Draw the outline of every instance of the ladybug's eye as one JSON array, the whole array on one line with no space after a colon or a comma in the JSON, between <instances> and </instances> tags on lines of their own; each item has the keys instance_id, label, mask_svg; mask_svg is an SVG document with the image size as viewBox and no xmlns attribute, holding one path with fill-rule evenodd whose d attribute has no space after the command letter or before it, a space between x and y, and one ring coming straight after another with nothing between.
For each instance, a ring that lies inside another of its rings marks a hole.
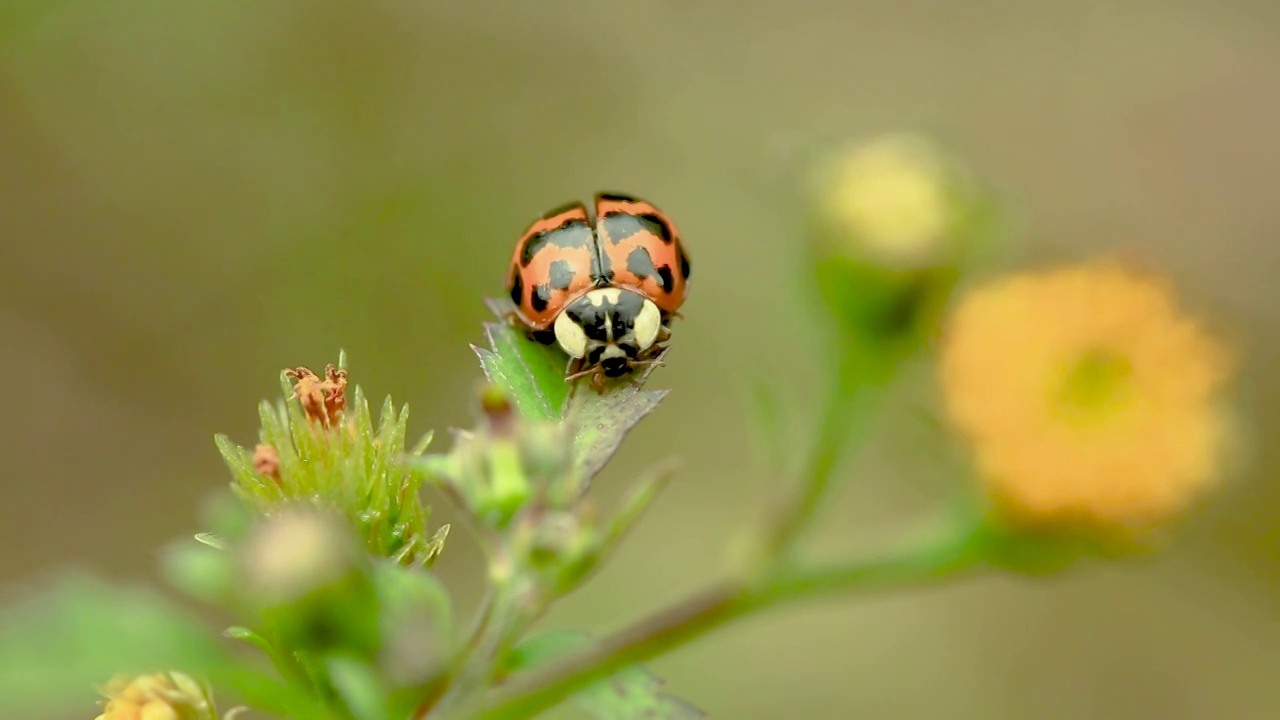
<instances>
[{"instance_id":1,"label":"ladybug's eye","mask_svg":"<svg viewBox=\"0 0 1280 720\"><path fill-rule=\"evenodd\" d=\"M584 329L570 317L570 312L561 312L554 324L554 331L556 339L563 350L573 358L582 358L586 353L588 340Z\"/></svg>"},{"instance_id":2,"label":"ladybug's eye","mask_svg":"<svg viewBox=\"0 0 1280 720\"><path fill-rule=\"evenodd\" d=\"M658 308L653 302L646 299L640 311L636 316L633 325L636 340L641 350L648 349L656 340L662 323L661 314Z\"/></svg>"}]
</instances>

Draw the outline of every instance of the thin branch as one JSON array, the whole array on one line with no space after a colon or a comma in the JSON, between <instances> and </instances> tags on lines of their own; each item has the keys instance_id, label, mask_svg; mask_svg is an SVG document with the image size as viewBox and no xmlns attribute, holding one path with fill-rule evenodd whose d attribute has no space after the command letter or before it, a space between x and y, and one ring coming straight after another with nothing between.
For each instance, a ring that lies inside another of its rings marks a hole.
<instances>
[{"instance_id":1,"label":"thin branch","mask_svg":"<svg viewBox=\"0 0 1280 720\"><path fill-rule=\"evenodd\" d=\"M947 579L958 573L980 567L984 551L975 527L966 525L951 529L939 539L905 548L880 558L820 568L788 571L758 587L735 583L718 584L605 639L589 649L543 669L513 678L511 685L498 689L475 717L490 720L531 717L559 703L573 693L632 664L642 662L687 643L731 621L762 610L805 599L850 592L923 585Z\"/></svg>"},{"instance_id":2,"label":"thin branch","mask_svg":"<svg viewBox=\"0 0 1280 720\"><path fill-rule=\"evenodd\" d=\"M781 504L781 511L776 515L769 531L766 560L776 562L792 551L801 534L811 523L827 492L841 461L853 450L852 446L867 439L871 422L880 406L888 378L887 368L881 366L863 350L847 347L842 349L834 385L828 393L826 406L819 422L815 446L808 455L807 465L801 475L801 487Z\"/></svg>"}]
</instances>

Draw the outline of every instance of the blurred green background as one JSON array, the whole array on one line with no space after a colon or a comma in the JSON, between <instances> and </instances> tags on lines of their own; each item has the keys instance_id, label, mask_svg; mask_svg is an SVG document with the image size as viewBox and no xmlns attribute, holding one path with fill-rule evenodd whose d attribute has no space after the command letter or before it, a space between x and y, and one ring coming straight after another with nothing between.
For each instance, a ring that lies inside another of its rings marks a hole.
<instances>
[{"instance_id":1,"label":"blurred green background","mask_svg":"<svg viewBox=\"0 0 1280 720\"><path fill-rule=\"evenodd\" d=\"M484 296L500 294L513 241L529 220L552 206L608 188L639 194L669 212L685 234L695 267L693 290L660 384L675 392L628 444L596 488L608 503L631 474L670 454L685 458L685 469L614 563L548 620L600 632L683 595L721 571L726 548L777 481L760 461L744 407L744 384L757 374L774 378L802 420L815 404L819 322L804 303L793 221L778 185L780 152L794 142L908 128L934 132L1009 192L1023 229L1014 259L1055 260L1116 248L1171 272L1191 306L1209 316L1247 352L1239 388L1252 468L1186 526L1174 550L1153 560L1039 580L991 578L925 594L812 604L749 620L652 663L672 689L720 718L1272 718L1280 716L1280 492L1270 431L1280 419L1277 273L1280 269L1280 8L1263 0L1095 2L875 2L280 0L259 3L9 0L0 5L0 327L8 407L0 422L5 459L0 517L0 583L31 582L70 562L130 578L153 578L158 544L199 529L198 500L230 480L211 442L215 431L252 443L258 399L278 393L277 372L288 365L322 366L346 348L354 382L411 404L413 433L469 423ZM826 511L817 551L844 554L904 525L948 485L928 425L929 391L921 373L851 482ZM441 566L465 611L480 589L480 564L466 532L455 533ZM785 442L799 454L806 428L798 424Z\"/></svg>"}]
</instances>

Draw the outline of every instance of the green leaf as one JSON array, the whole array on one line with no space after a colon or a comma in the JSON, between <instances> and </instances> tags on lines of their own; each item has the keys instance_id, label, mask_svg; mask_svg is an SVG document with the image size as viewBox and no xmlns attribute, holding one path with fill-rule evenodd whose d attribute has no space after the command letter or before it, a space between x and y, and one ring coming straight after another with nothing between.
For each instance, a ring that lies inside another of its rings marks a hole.
<instances>
[{"instance_id":1,"label":"green leaf","mask_svg":"<svg viewBox=\"0 0 1280 720\"><path fill-rule=\"evenodd\" d=\"M499 304L491 301L488 306L500 319L496 322L484 323L485 333L490 345L490 350L472 346L479 357L484 371L489 380L501 388L523 417L536 420L557 421L563 416L571 385L564 380L568 359L554 347L543 345L527 337L508 322L501 321L503 310Z\"/></svg>"},{"instance_id":2,"label":"green leaf","mask_svg":"<svg viewBox=\"0 0 1280 720\"><path fill-rule=\"evenodd\" d=\"M194 534L194 539L207 546L220 550L226 549L226 540L215 533L205 532Z\"/></svg>"},{"instance_id":3,"label":"green leaf","mask_svg":"<svg viewBox=\"0 0 1280 720\"><path fill-rule=\"evenodd\" d=\"M656 366L650 364L633 377L608 385L603 395L591 390L587 378L571 384L564 381L568 358L555 347L543 345L527 337L506 321L485 323L490 349L474 347L486 376L510 398L523 417L553 422L568 421L574 429L574 450L584 483L589 481L611 458L629 432L661 403L668 391L642 389ZM501 302L490 300L489 307L500 319L504 312Z\"/></svg>"},{"instance_id":4,"label":"green leaf","mask_svg":"<svg viewBox=\"0 0 1280 720\"><path fill-rule=\"evenodd\" d=\"M644 369L634 381L600 395L583 387L575 395L569 417L575 426L574 450L585 483L600 471L613 455L629 433L640 421L654 410L667 395L668 390L645 390L641 388L655 367L651 365Z\"/></svg>"},{"instance_id":5,"label":"green leaf","mask_svg":"<svg viewBox=\"0 0 1280 720\"><path fill-rule=\"evenodd\" d=\"M623 498L620 509L610 522L601 548L602 552L611 552L620 544L624 536L631 530L658 495L670 482L678 468L678 463L674 461L666 461L653 468L639 479Z\"/></svg>"},{"instance_id":6,"label":"green leaf","mask_svg":"<svg viewBox=\"0 0 1280 720\"><path fill-rule=\"evenodd\" d=\"M389 716L384 690L377 673L369 664L353 658L343 657L332 657L327 660L326 667L331 681L347 708L356 720L386 720Z\"/></svg>"},{"instance_id":7,"label":"green leaf","mask_svg":"<svg viewBox=\"0 0 1280 720\"><path fill-rule=\"evenodd\" d=\"M259 634L248 628L241 626L229 626L223 632L224 636L229 638L246 642L257 647L270 655L274 650L269 641Z\"/></svg>"},{"instance_id":8,"label":"green leaf","mask_svg":"<svg viewBox=\"0 0 1280 720\"><path fill-rule=\"evenodd\" d=\"M214 634L158 595L139 589L115 587L86 576L76 575L65 578L47 590L27 596L0 614L0 717L49 717L71 712L89 713L94 701L94 690L115 676L174 670L197 676L228 677L233 671L232 659Z\"/></svg>"},{"instance_id":9,"label":"green leaf","mask_svg":"<svg viewBox=\"0 0 1280 720\"><path fill-rule=\"evenodd\" d=\"M441 582L429 570L402 566L389 562L380 562L375 566L374 579L382 615L382 656L389 678L399 687L420 683L439 669L454 652L456 644L454 615L450 596Z\"/></svg>"},{"instance_id":10,"label":"green leaf","mask_svg":"<svg viewBox=\"0 0 1280 720\"><path fill-rule=\"evenodd\" d=\"M607 720L694 720L705 716L704 712L684 700L659 692L663 681L643 666L635 665L623 669L611 676L582 690L573 697L574 702L595 717ZM525 670L542 665L590 645L593 641L587 633L573 630L555 630L534 635L516 646L508 656L505 668L507 672Z\"/></svg>"}]
</instances>

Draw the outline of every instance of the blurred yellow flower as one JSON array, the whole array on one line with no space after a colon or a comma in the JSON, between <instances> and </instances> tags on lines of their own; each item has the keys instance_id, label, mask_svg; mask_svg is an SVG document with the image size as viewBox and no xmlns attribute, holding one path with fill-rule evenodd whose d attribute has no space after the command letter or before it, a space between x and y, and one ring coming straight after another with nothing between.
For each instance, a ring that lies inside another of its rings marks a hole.
<instances>
[{"instance_id":1,"label":"blurred yellow flower","mask_svg":"<svg viewBox=\"0 0 1280 720\"><path fill-rule=\"evenodd\" d=\"M941 359L941 378L948 415L973 447L980 475L1007 518L1015 524L1041 527L1062 524L1138 528L1173 517L1220 477L1226 434L1218 393L1230 373L1227 352L1176 306L1168 285L1108 259L1068 268L1013 276L977 290L962 301L948 328Z\"/></svg>"},{"instance_id":2,"label":"blurred yellow flower","mask_svg":"<svg viewBox=\"0 0 1280 720\"><path fill-rule=\"evenodd\" d=\"M950 197L952 174L940 151L924 138L903 134L896 134L854 144L834 154L820 181L823 211L837 236L857 247L858 252L871 255L891 265L932 257L947 249L937 246L946 241L955 221L956 210Z\"/></svg>"},{"instance_id":3,"label":"blurred yellow flower","mask_svg":"<svg viewBox=\"0 0 1280 720\"><path fill-rule=\"evenodd\" d=\"M191 677L177 672L168 672L140 676L135 678L117 678L111 681L104 692L108 699L105 703L103 711L95 720L216 720L215 711L203 687Z\"/></svg>"}]
</instances>

